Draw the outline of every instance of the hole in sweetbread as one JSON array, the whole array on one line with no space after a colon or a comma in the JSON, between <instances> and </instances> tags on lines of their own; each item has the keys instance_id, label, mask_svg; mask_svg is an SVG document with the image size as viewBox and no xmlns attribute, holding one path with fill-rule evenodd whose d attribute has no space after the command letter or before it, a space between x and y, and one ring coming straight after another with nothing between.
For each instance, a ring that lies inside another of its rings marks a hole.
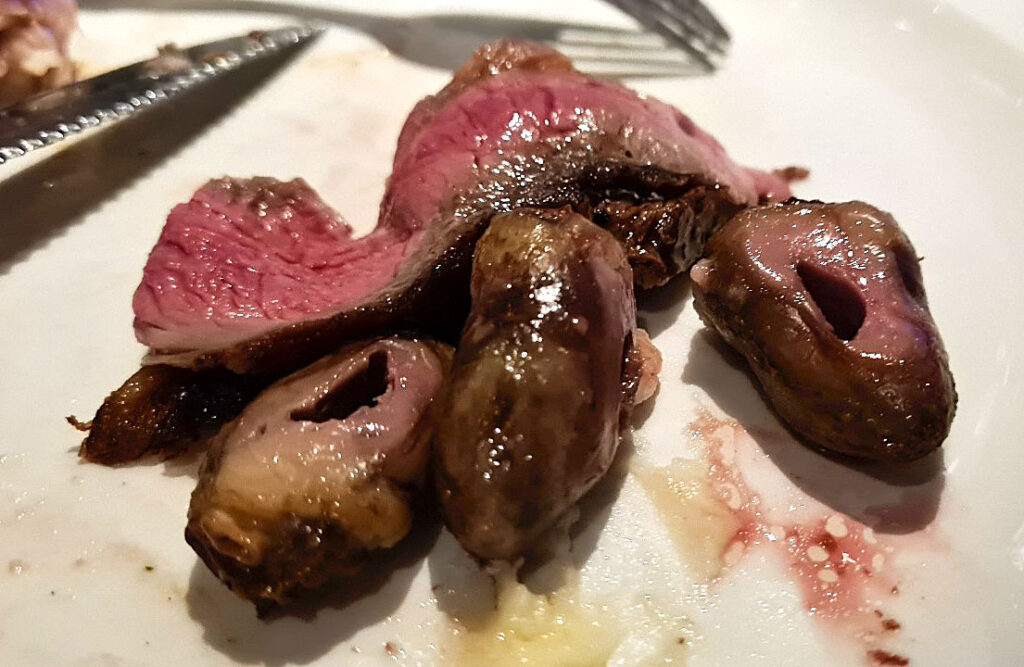
<instances>
[{"instance_id":1,"label":"hole in sweetbread","mask_svg":"<svg viewBox=\"0 0 1024 667\"><path fill-rule=\"evenodd\" d=\"M311 408L292 411L291 418L296 421L309 421L321 423L331 420L344 420L361 407L373 407L377 405L377 400L388 390L388 361L386 352L379 351L371 354L366 367L343 383L333 388Z\"/></svg>"},{"instance_id":2,"label":"hole in sweetbread","mask_svg":"<svg viewBox=\"0 0 1024 667\"><path fill-rule=\"evenodd\" d=\"M907 245L900 243L893 247L892 251L902 283L908 293L915 301L923 302L925 297L922 276L918 259L913 251Z\"/></svg>"},{"instance_id":3,"label":"hole in sweetbread","mask_svg":"<svg viewBox=\"0 0 1024 667\"><path fill-rule=\"evenodd\" d=\"M804 286L838 337L843 340L853 340L863 324L866 314L863 297L857 288L847 280L834 276L818 265L802 262L797 265L797 272Z\"/></svg>"}]
</instances>

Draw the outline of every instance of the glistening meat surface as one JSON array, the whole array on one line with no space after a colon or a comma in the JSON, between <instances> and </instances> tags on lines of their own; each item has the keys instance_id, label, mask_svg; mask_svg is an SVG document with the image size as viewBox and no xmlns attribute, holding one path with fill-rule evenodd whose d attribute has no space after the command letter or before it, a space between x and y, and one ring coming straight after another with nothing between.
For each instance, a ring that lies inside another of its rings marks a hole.
<instances>
[{"instance_id":1,"label":"glistening meat surface","mask_svg":"<svg viewBox=\"0 0 1024 667\"><path fill-rule=\"evenodd\" d=\"M522 554L607 472L618 447L621 414L630 407L641 381L626 376L635 321L632 274L620 244L607 232L574 213L526 210L497 216L476 247L472 278L472 308L455 357L451 378L438 406L434 453L442 512L448 526L464 548L481 559L515 559Z\"/></svg>"},{"instance_id":2,"label":"glistening meat surface","mask_svg":"<svg viewBox=\"0 0 1024 667\"><path fill-rule=\"evenodd\" d=\"M709 235L737 211L762 199L789 193L783 180L732 164L718 143L675 109L608 82L598 82L575 71L559 53L531 44L505 42L483 47L441 92L418 103L403 128L377 228L365 238L353 238L350 228L302 181L281 182L266 178L211 181L172 213L147 264L134 301L137 337L153 349L149 361L199 369L225 368L241 375L282 376L352 341L399 331L416 332L449 341L457 340L469 306L469 271L474 243L495 213L523 206L571 207L608 229L623 244L639 287L658 286L689 267L698 258ZM91 449L121 460L139 455L138 433L126 419L98 420L90 436ZM149 413L160 409L118 389L103 404L111 415L130 403ZM152 396L191 392L197 381L163 374L171 386L153 388ZM175 422L160 433L196 433L206 429ZM157 447L166 454L174 453L176 444L163 437Z\"/></svg>"},{"instance_id":3,"label":"glistening meat surface","mask_svg":"<svg viewBox=\"0 0 1024 667\"><path fill-rule=\"evenodd\" d=\"M832 204L794 200L780 205L747 209L728 222L709 242L706 257L691 269L695 309L703 320L746 358L776 411L797 434L813 445L854 457L885 462L916 460L939 447L948 434L956 405L956 393L943 342L929 310L916 251L891 215L863 202Z\"/></svg>"},{"instance_id":4,"label":"glistening meat surface","mask_svg":"<svg viewBox=\"0 0 1024 667\"><path fill-rule=\"evenodd\" d=\"M200 479L190 504L186 538L212 571L237 593L261 606L283 602L305 589L316 588L331 578L357 575L381 550L394 546L408 534L421 503L416 500L424 481L430 431L429 411L450 363L451 349L436 343L390 338L351 346L273 384L219 433L200 472Z\"/></svg>"},{"instance_id":5,"label":"glistening meat surface","mask_svg":"<svg viewBox=\"0 0 1024 667\"><path fill-rule=\"evenodd\" d=\"M350 230L301 183L214 181L173 212L148 262L134 301L137 338L174 364L206 366L223 365L241 373L306 363L344 339L360 313L402 324L425 307L410 291L432 304L440 274L461 276L453 284L465 284L470 247L492 214L522 206L577 206L592 208L612 198L637 207L702 188L715 213L702 223L710 229L739 208L765 197L788 195L784 181L734 164L717 142L676 109L609 82L597 81L575 71L559 53L531 44L501 43L483 48L443 91L416 106L402 132L376 230L366 237L353 240ZM661 244L682 245L703 209L692 202L670 215L677 229ZM448 297L450 313L435 312L433 317L450 318L457 329L465 309L463 299ZM637 211L618 208L618 216L637 216ZM671 273L688 268L682 261Z\"/></svg>"}]
</instances>

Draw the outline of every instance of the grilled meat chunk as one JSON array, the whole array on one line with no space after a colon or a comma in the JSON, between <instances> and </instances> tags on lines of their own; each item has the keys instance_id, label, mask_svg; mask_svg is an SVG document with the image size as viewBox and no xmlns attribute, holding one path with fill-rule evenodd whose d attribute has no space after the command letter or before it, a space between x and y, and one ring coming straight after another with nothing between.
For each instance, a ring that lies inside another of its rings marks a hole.
<instances>
[{"instance_id":1,"label":"grilled meat chunk","mask_svg":"<svg viewBox=\"0 0 1024 667\"><path fill-rule=\"evenodd\" d=\"M956 393L942 341L928 307L917 256L911 243L891 215L862 202L830 204L794 200L781 205L744 210L711 238L705 258L691 269L695 308L703 320L746 358L778 414L802 438L819 447L858 458L885 462L917 460L940 446L948 434L956 405Z\"/></svg>"},{"instance_id":2,"label":"grilled meat chunk","mask_svg":"<svg viewBox=\"0 0 1024 667\"><path fill-rule=\"evenodd\" d=\"M435 445L436 469L442 511L448 527L467 550L481 559L515 559L606 473L618 447L621 412L629 406L638 382L622 380L636 320L631 271L622 248L610 234L574 213L520 211L496 217L477 245L473 266L471 311L457 351L451 377L439 405Z\"/></svg>"},{"instance_id":3,"label":"grilled meat chunk","mask_svg":"<svg viewBox=\"0 0 1024 667\"><path fill-rule=\"evenodd\" d=\"M240 595L262 606L282 603L306 589L315 588L334 578L357 575L373 555L398 543L410 530L425 477L431 426L429 414L434 397L440 389L451 360L451 349L441 344L393 338L353 345L271 385L216 436L189 506L186 539L215 574Z\"/></svg>"},{"instance_id":4,"label":"grilled meat chunk","mask_svg":"<svg viewBox=\"0 0 1024 667\"><path fill-rule=\"evenodd\" d=\"M224 365L238 372L254 372L275 364L274 348L294 356L298 340L329 338L335 346L345 336L354 312L389 309L398 317L408 290L436 279L442 254L449 253L443 271L467 278L472 245L494 213L526 206L599 208L608 222L637 220L641 229L619 231L620 238L634 237L638 255L665 254L663 275L644 278L645 284L664 281L699 256L701 238L739 207L755 204L763 197L789 194L784 180L735 165L716 141L674 108L610 82L597 81L575 71L563 56L543 46L509 42L484 47L444 90L418 104L402 132L376 230L360 239L301 182L277 183L266 179L213 181L173 212L147 264L134 303L137 338L176 365ZM644 212L628 208L671 199L678 202ZM347 321L343 327L332 324L337 316ZM689 227L700 218L699 233Z\"/></svg>"},{"instance_id":5,"label":"grilled meat chunk","mask_svg":"<svg viewBox=\"0 0 1024 667\"><path fill-rule=\"evenodd\" d=\"M483 47L443 90L416 105L402 132L376 230L354 239L350 228L302 181L281 182L265 178L210 181L189 202L174 208L148 262L134 300L136 336L153 350L147 362L281 377L354 340L406 331L454 342L464 323L469 304L469 276L474 244L494 214L522 207L571 207L607 227L626 249L638 286L648 287L664 283L698 259L708 234L742 207L789 194L784 179L735 165L716 141L676 109L610 82L594 80L572 69L568 60L556 52L534 44L503 42ZM193 381L184 377L164 391L169 394Z\"/></svg>"}]
</instances>

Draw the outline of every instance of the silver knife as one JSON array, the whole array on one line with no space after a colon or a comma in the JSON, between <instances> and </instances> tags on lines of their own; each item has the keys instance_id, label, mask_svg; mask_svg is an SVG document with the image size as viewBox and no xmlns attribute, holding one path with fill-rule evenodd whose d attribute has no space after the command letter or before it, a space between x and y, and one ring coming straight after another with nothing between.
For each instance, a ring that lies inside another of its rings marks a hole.
<instances>
[{"instance_id":1,"label":"silver knife","mask_svg":"<svg viewBox=\"0 0 1024 667\"><path fill-rule=\"evenodd\" d=\"M255 32L181 49L174 46L162 47L157 57L137 63L25 99L0 110L0 164L78 133L159 103L193 86L244 64L305 43L323 30L313 26L298 26Z\"/></svg>"}]
</instances>

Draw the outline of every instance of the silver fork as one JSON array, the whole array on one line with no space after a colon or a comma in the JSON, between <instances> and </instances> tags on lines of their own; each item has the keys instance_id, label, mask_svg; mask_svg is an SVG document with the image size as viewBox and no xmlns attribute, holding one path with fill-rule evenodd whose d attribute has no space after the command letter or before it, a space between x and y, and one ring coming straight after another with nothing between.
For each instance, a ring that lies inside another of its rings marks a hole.
<instances>
[{"instance_id":1,"label":"silver fork","mask_svg":"<svg viewBox=\"0 0 1024 667\"><path fill-rule=\"evenodd\" d=\"M708 71L715 70L715 61L724 55L731 39L729 33L721 23L700 0L607 0L607 2L633 18L644 27L663 37L671 44L683 50Z\"/></svg>"},{"instance_id":2,"label":"silver fork","mask_svg":"<svg viewBox=\"0 0 1024 667\"><path fill-rule=\"evenodd\" d=\"M682 51L671 48L661 35L639 30L516 17L479 14L426 14L409 17L382 15L336 9L321 4L310 5L284 0L80 0L81 7L97 10L141 7L155 11L191 10L269 12L299 17L304 20L349 27L368 34L397 55L419 63L448 70L456 69L467 61L474 50L483 43L502 38L521 38L549 44L571 58L579 69L595 76L614 78L694 75L708 71L707 58L695 56L690 49Z\"/></svg>"},{"instance_id":3,"label":"silver fork","mask_svg":"<svg viewBox=\"0 0 1024 667\"><path fill-rule=\"evenodd\" d=\"M400 20L375 16L356 17L350 14L343 23L367 32L398 55L423 63L446 69L454 69L465 63L480 44L503 38L521 38L548 44L570 58L579 69L595 76L614 78L637 76L678 76L702 73L708 69L702 60L668 46L665 39L649 32L602 26L500 16L439 14L418 16Z\"/></svg>"}]
</instances>

